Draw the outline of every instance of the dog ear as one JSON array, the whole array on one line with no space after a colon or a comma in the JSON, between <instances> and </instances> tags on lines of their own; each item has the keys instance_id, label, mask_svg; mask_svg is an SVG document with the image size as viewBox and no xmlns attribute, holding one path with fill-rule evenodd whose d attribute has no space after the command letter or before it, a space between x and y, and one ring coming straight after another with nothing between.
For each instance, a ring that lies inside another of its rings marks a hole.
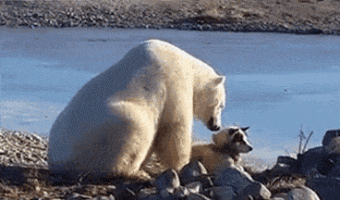
<instances>
[{"instance_id":1,"label":"dog ear","mask_svg":"<svg viewBox=\"0 0 340 200\"><path fill-rule=\"evenodd\" d=\"M237 132L238 129L231 128L228 133L229 133L230 137L231 136L236 132Z\"/></svg>"},{"instance_id":2,"label":"dog ear","mask_svg":"<svg viewBox=\"0 0 340 200\"><path fill-rule=\"evenodd\" d=\"M244 127L240 129L243 131L244 132L250 128L251 127Z\"/></svg>"}]
</instances>

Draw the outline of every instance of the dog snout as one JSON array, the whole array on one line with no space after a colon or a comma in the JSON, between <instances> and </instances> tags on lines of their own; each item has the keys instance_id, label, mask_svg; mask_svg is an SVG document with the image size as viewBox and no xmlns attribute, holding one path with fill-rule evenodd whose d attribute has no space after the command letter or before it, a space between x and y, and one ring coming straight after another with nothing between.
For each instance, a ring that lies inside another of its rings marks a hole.
<instances>
[{"instance_id":1,"label":"dog snout","mask_svg":"<svg viewBox=\"0 0 340 200\"><path fill-rule=\"evenodd\" d=\"M249 151L252 151L253 149L253 147L249 146Z\"/></svg>"}]
</instances>

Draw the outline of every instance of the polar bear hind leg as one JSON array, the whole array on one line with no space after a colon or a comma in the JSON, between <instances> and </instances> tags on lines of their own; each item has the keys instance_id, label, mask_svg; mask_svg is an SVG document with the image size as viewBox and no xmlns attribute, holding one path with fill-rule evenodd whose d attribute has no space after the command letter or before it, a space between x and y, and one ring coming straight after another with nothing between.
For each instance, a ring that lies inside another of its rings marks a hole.
<instances>
[{"instance_id":1,"label":"polar bear hind leg","mask_svg":"<svg viewBox=\"0 0 340 200\"><path fill-rule=\"evenodd\" d=\"M119 175L131 177L136 177L144 179L149 177L146 172L141 169L142 164L146 158L150 150L155 134L155 127L153 126L154 122L150 121L151 117L149 115L147 107L143 107L129 102L119 102L112 106L113 112L119 112L118 116L123 117L124 125L119 129L125 133L123 134L114 134L114 136L120 135L124 135L125 138L122 140L118 140L118 142L122 142L120 154L116 155L115 159L113 163L113 172ZM117 141L117 138L113 138L111 139ZM114 144L115 142L111 142ZM121 144L117 144L118 146Z\"/></svg>"}]
</instances>

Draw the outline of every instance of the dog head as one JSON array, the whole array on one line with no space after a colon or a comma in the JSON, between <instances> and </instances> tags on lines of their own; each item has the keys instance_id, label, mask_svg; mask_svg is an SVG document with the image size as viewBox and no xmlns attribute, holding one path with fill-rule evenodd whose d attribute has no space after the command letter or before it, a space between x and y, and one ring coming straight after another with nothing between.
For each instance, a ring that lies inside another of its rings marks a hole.
<instances>
[{"instance_id":1,"label":"dog head","mask_svg":"<svg viewBox=\"0 0 340 200\"><path fill-rule=\"evenodd\" d=\"M232 150L235 153L247 153L251 151L253 149L250 143L248 142L247 137L246 130L250 128L248 127L243 128L235 127L231 127L224 129L213 135L213 142L215 143L215 147L219 149L221 149L222 153L224 151Z\"/></svg>"}]
</instances>

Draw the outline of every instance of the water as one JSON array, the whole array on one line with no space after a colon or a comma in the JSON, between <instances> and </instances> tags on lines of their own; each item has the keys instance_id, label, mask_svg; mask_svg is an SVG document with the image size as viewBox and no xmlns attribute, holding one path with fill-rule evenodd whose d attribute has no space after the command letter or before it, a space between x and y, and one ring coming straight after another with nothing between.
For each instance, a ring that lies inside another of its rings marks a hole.
<instances>
[{"instance_id":1,"label":"water","mask_svg":"<svg viewBox=\"0 0 340 200\"><path fill-rule=\"evenodd\" d=\"M222 117L225 125L233 125L250 126L249 137L255 149L250 155L267 159L272 159L279 155L286 155L286 152L292 153L297 149L299 141L298 136L301 126L305 134L315 131L308 147L320 146L323 135L327 129L340 128L340 37L330 36L303 36L280 34L201 32L166 30L87 29L34 29L18 28L14 29L0 28L0 56L2 89L1 94L1 126L10 129L27 131L47 135L55 119L81 86L124 56L127 51L146 39L157 38L167 40L213 66L218 72L227 76L228 102ZM199 123L195 123L194 136L202 140L209 140L211 133Z\"/></svg>"}]
</instances>

